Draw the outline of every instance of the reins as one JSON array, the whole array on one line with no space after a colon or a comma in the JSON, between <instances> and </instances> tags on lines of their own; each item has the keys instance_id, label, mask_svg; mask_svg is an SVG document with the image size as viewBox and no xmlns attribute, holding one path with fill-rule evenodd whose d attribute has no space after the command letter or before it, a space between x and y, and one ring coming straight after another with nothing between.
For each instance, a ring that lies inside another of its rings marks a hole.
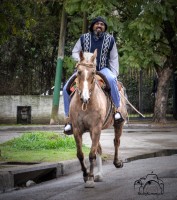
<instances>
[{"instance_id":1,"label":"reins","mask_svg":"<svg viewBox=\"0 0 177 200\"><path fill-rule=\"evenodd\" d=\"M123 97L130 106L140 115L144 118L145 118L145 116L135 108L125 96L120 92L121 97Z\"/></svg>"},{"instance_id":2,"label":"reins","mask_svg":"<svg viewBox=\"0 0 177 200\"><path fill-rule=\"evenodd\" d=\"M95 68L97 66L95 64L91 63L86 63L78 62L75 67L76 68L78 68L79 64L80 65L90 68Z\"/></svg>"}]
</instances>

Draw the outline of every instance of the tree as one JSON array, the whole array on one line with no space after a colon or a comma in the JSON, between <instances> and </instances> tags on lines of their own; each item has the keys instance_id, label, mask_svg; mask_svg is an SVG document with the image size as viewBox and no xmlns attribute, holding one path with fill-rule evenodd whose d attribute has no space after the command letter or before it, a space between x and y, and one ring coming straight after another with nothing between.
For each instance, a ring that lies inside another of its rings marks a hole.
<instances>
[{"instance_id":1,"label":"tree","mask_svg":"<svg viewBox=\"0 0 177 200\"><path fill-rule=\"evenodd\" d=\"M128 15L124 15L124 19L122 24L120 25L124 26L121 33L121 41L124 41L120 50L122 54L121 61L125 66L129 66L145 68L154 68L157 73L158 77L158 82L157 93L155 102L154 113L153 121L159 123L166 123L166 115L167 105L169 86L170 80L176 67L177 57L177 40L176 36L177 30L177 16L176 12L177 8L177 3L174 1L159 1L155 0L150 2L148 1L142 1L139 6L135 3L136 10L133 6L128 9L134 12Z\"/></svg>"},{"instance_id":2,"label":"tree","mask_svg":"<svg viewBox=\"0 0 177 200\"><path fill-rule=\"evenodd\" d=\"M58 23L59 16L58 15L58 10L60 10L60 4L51 2L41 3L30 0L18 1L20 0L9 1L1 0L1 13L0 18L1 22L0 29L1 32L0 37L0 59L1 63L0 74L0 83L2 86L0 89L0 95L11 94L25 95L30 94L41 94L50 89L54 84L55 67L57 54L58 38L59 27L53 25ZM6 84L3 84L5 80Z\"/></svg>"}]
</instances>

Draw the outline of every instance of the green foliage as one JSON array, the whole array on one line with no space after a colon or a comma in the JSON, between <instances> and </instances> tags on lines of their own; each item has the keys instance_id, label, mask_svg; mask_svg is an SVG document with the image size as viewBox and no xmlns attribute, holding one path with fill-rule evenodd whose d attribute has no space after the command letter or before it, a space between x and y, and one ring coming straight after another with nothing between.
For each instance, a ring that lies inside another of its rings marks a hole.
<instances>
[{"instance_id":1,"label":"green foliage","mask_svg":"<svg viewBox=\"0 0 177 200\"><path fill-rule=\"evenodd\" d=\"M66 150L71 149L75 149L76 147L74 138L71 136L72 137L67 136L63 136L52 132L33 132L29 133L26 133L21 136L22 137L16 138L14 139L3 144L3 145L10 146L15 149L18 150L42 150L47 149L45 150L54 149L64 149Z\"/></svg>"},{"instance_id":2,"label":"green foliage","mask_svg":"<svg viewBox=\"0 0 177 200\"><path fill-rule=\"evenodd\" d=\"M58 46L60 16L62 7L63 1L48 2L44 1L23 1L16 0L12 1L2 1L0 18L1 22L0 27L1 34L0 39L1 48L0 49L1 68L0 75L0 80L6 80L7 84L0 88L0 94L41 94L53 86L55 74ZM176 2L172 0L168 1L162 1L133 0L129 2L118 0L111 0L108 4L106 0L90 0L86 1L76 0L65 0L64 3L67 13L67 25L65 49L65 55L63 77L64 82L73 72L74 65L70 56L75 43L82 33L83 17L83 13L87 12L89 22L98 15L106 18L108 25L108 31L114 34L119 48L121 72L130 67L140 68L152 68L156 64L162 68L166 60L171 54L171 47L164 31L164 21L169 21L174 31L177 31L176 22ZM176 39L175 34L171 41L175 43Z\"/></svg>"},{"instance_id":3,"label":"green foliage","mask_svg":"<svg viewBox=\"0 0 177 200\"><path fill-rule=\"evenodd\" d=\"M65 55L64 60L63 68L65 72L64 75L65 73L65 78L66 80L73 74L76 62L75 62L71 56L66 56Z\"/></svg>"},{"instance_id":4,"label":"green foliage","mask_svg":"<svg viewBox=\"0 0 177 200\"><path fill-rule=\"evenodd\" d=\"M23 1L16 0L14 1L2 1L1 6L2 11L0 17L2 21L0 40L0 56L1 62L0 81L6 80L7 84L0 84L4 86L0 90L0 94L40 94L52 87L54 82L57 52L59 29L55 24L58 24L59 16L58 11L61 7L58 3L51 5L53 3L47 3L45 4L27 0Z\"/></svg>"},{"instance_id":5,"label":"green foliage","mask_svg":"<svg viewBox=\"0 0 177 200\"><path fill-rule=\"evenodd\" d=\"M122 44L120 50L121 55L120 61L124 67L128 66L145 68L154 67L154 65L158 65L159 67L163 67L167 58L171 53L171 47L164 32L164 20L170 20L172 26L176 31L176 27L174 25L175 15L173 11L174 7L173 7L175 3L169 2L160 3L159 1L142 1L138 6L139 8L137 14L135 9L132 9L129 18L127 17L125 21L119 23L124 25L121 25L121 31L119 35ZM133 3L128 5L133 7Z\"/></svg>"}]
</instances>

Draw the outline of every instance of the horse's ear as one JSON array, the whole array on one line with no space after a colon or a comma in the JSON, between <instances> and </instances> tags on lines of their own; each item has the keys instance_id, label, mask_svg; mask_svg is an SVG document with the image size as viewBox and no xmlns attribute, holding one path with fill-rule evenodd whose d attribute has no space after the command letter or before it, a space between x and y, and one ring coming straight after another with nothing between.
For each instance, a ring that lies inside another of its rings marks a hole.
<instances>
[{"instance_id":1,"label":"horse's ear","mask_svg":"<svg viewBox=\"0 0 177 200\"><path fill-rule=\"evenodd\" d=\"M83 61L84 60L84 56L83 51L80 51L79 57L80 55L80 61Z\"/></svg>"},{"instance_id":2,"label":"horse's ear","mask_svg":"<svg viewBox=\"0 0 177 200\"><path fill-rule=\"evenodd\" d=\"M95 59L97 56L97 48L96 50L95 48L94 53Z\"/></svg>"},{"instance_id":3,"label":"horse's ear","mask_svg":"<svg viewBox=\"0 0 177 200\"><path fill-rule=\"evenodd\" d=\"M94 62L97 56L97 49L95 49L92 57L91 58L91 62Z\"/></svg>"}]
</instances>

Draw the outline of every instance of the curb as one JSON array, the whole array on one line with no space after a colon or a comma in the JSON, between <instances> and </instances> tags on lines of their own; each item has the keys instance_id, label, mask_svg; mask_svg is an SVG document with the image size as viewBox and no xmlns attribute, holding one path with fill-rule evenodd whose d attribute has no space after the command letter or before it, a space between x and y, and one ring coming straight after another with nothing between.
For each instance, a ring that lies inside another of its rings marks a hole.
<instances>
[{"instance_id":1,"label":"curb","mask_svg":"<svg viewBox=\"0 0 177 200\"><path fill-rule=\"evenodd\" d=\"M176 154L177 154L177 149L163 149L165 150L160 150L155 152L144 154L131 157L130 157L126 159L125 158L125 163L126 163L138 160L151 158L156 157L170 156Z\"/></svg>"},{"instance_id":2,"label":"curb","mask_svg":"<svg viewBox=\"0 0 177 200\"><path fill-rule=\"evenodd\" d=\"M22 126L0 126L0 131L37 131L35 130L44 131L50 131L52 130L59 131L64 129L64 125L24 125ZM177 123L168 124L162 125L150 123L146 123L142 124L138 123L127 123L124 125L124 129L134 128L139 129L144 128L142 127L155 128L175 128L177 127ZM110 127L111 130L114 127Z\"/></svg>"},{"instance_id":3,"label":"curb","mask_svg":"<svg viewBox=\"0 0 177 200\"><path fill-rule=\"evenodd\" d=\"M56 131L64 129L64 125L24 125L22 126L0 126L0 131L28 131L39 130L43 131L46 130L50 131L51 130L58 130Z\"/></svg>"},{"instance_id":4,"label":"curb","mask_svg":"<svg viewBox=\"0 0 177 200\"><path fill-rule=\"evenodd\" d=\"M61 176L68 175L75 172L80 171L80 162L76 159L74 160L70 160L57 163L20 163L10 163L2 162L0 163L0 167L3 166L0 170L0 193L8 192L9 191L16 190L22 187L26 187L28 181L32 181L35 184L61 177ZM87 157L86 162L87 166L89 164L89 160Z\"/></svg>"}]
</instances>

